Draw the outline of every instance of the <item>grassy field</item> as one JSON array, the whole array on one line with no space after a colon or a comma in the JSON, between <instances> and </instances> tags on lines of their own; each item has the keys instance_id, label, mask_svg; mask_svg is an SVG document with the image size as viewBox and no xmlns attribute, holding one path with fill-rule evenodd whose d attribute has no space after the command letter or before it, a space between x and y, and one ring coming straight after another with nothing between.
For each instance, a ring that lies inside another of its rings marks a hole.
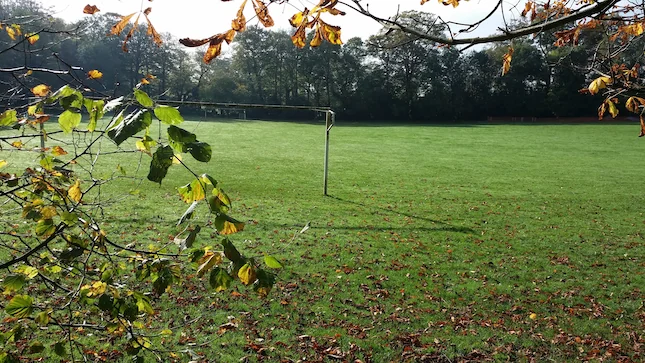
<instances>
[{"instance_id":1,"label":"grassy field","mask_svg":"<svg viewBox=\"0 0 645 363\"><path fill-rule=\"evenodd\" d=\"M239 249L247 255L273 254L286 264L267 300L238 285L238 293L212 293L192 273L160 303L166 307L149 323L172 330L172 335L159 337L166 349L186 352L178 360L228 361L360 361L365 362L501 360L572 361L586 360L639 361L645 358L645 255L642 181L645 140L637 139L638 125L569 125L366 126L341 123L332 130L329 184L329 197L322 196L324 125L246 121L242 122L187 122L183 126L213 146L213 160L208 164L193 163L197 171L211 173L234 199L234 217L248 222L245 231L232 237ZM173 169L161 186L124 180L104 190L106 196L129 197L105 213L111 233L123 241L146 245L172 240L173 225L186 207L176 195L175 188L190 181L190 176ZM140 156L130 155L106 160L106 173L120 164L133 175ZM197 244L219 244L202 231ZM308 221L311 228L291 241ZM230 321L235 329L221 328Z\"/></svg>"}]
</instances>

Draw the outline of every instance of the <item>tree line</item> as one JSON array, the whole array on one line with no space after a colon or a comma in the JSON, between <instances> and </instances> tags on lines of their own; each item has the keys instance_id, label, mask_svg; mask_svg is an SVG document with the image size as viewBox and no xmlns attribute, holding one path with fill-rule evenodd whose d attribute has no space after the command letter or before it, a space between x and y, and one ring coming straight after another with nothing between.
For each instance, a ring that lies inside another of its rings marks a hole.
<instances>
[{"instance_id":1,"label":"tree line","mask_svg":"<svg viewBox=\"0 0 645 363\"><path fill-rule=\"evenodd\" d=\"M128 52L122 52L122 39L106 36L112 26L121 19L117 14L107 13L73 24L52 17L35 1L4 1L0 11L0 20L32 15L45 27L61 31L42 34L38 43L22 47L52 47L52 53L34 52L32 58L28 48L0 53L0 64L27 64L32 67L69 65L69 73L81 84L87 84L87 71L97 68L103 77L89 82L96 94L116 96L127 93L144 78L149 95L164 99L195 101L321 106L330 106L344 119L365 120L439 121L480 120L490 117L570 117L593 116L600 99L576 92L588 84L587 67L594 51L594 34L582 36L577 46L555 47L553 37L546 34L513 41L514 54L511 72L501 77L502 58L510 44L500 43L480 49L461 51L454 47L439 47L428 41L416 39L402 32L379 33L366 40L350 38L341 46L324 43L316 48L297 49L293 46L290 33L253 27L240 34L228 53L208 64L201 62L202 55L185 50L170 34L163 34L164 43L159 47L145 37L146 25L140 25L139 34L128 41ZM0 72L0 90L5 105L11 103L13 89L20 84L49 83L54 89L68 82L56 74L37 74L38 79L20 78L11 72ZM408 12L400 16L400 21L418 24L435 24L430 13ZM285 117L267 111L255 110L252 117ZM6 49L11 41L4 33L0 38L2 49ZM435 26L427 31L439 31Z\"/></svg>"}]
</instances>

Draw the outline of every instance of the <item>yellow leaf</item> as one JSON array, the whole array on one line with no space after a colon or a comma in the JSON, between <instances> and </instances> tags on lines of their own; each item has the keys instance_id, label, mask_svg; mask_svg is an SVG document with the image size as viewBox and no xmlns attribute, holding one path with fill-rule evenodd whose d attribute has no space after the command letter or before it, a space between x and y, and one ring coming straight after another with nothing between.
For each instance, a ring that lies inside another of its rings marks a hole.
<instances>
[{"instance_id":1,"label":"yellow leaf","mask_svg":"<svg viewBox=\"0 0 645 363\"><path fill-rule=\"evenodd\" d=\"M510 70L511 63L514 50L512 46L509 46L509 48L508 53L507 53L503 56L503 60L502 75L503 76L509 72Z\"/></svg>"},{"instance_id":2,"label":"yellow leaf","mask_svg":"<svg viewBox=\"0 0 645 363\"><path fill-rule=\"evenodd\" d=\"M20 149L24 146L23 145L22 141L18 140L19 141L15 141L11 143L12 146L18 149Z\"/></svg>"},{"instance_id":3,"label":"yellow leaf","mask_svg":"<svg viewBox=\"0 0 645 363\"><path fill-rule=\"evenodd\" d=\"M8 162L5 160L0 159L0 168L2 168L6 166L7 164L8 166Z\"/></svg>"},{"instance_id":4,"label":"yellow leaf","mask_svg":"<svg viewBox=\"0 0 645 363\"><path fill-rule=\"evenodd\" d=\"M175 164L181 164L182 162L182 158L181 154L174 154L174 155L172 159L172 163Z\"/></svg>"},{"instance_id":5,"label":"yellow leaf","mask_svg":"<svg viewBox=\"0 0 645 363\"><path fill-rule=\"evenodd\" d=\"M537 314L533 313L532 312L529 316L530 319L533 320L537 319Z\"/></svg>"},{"instance_id":6,"label":"yellow leaf","mask_svg":"<svg viewBox=\"0 0 645 363\"><path fill-rule=\"evenodd\" d=\"M28 42L32 45L36 43L39 39L39 35L37 34L26 34L25 37L26 37Z\"/></svg>"},{"instance_id":7,"label":"yellow leaf","mask_svg":"<svg viewBox=\"0 0 645 363\"><path fill-rule=\"evenodd\" d=\"M40 97L44 97L48 95L51 89L50 87L44 84L40 84L32 88L31 90L33 94Z\"/></svg>"},{"instance_id":8,"label":"yellow leaf","mask_svg":"<svg viewBox=\"0 0 645 363\"><path fill-rule=\"evenodd\" d=\"M626 102L626 105L625 105L628 110L634 113L638 113L639 112L639 108L641 105L645 105L645 99L640 97L632 96L634 97L630 97Z\"/></svg>"},{"instance_id":9,"label":"yellow leaf","mask_svg":"<svg viewBox=\"0 0 645 363\"><path fill-rule=\"evenodd\" d=\"M342 45L341 36L341 28L337 26L330 25L319 20L322 26L322 35L325 40L332 44L338 45Z\"/></svg>"},{"instance_id":10,"label":"yellow leaf","mask_svg":"<svg viewBox=\"0 0 645 363\"><path fill-rule=\"evenodd\" d=\"M619 114L619 110L617 108L615 104L612 100L608 99L605 102L607 103L609 112L612 116L612 118L614 118Z\"/></svg>"},{"instance_id":11,"label":"yellow leaf","mask_svg":"<svg viewBox=\"0 0 645 363\"><path fill-rule=\"evenodd\" d=\"M322 35L321 27L317 25L316 29L315 34L310 43L310 46L313 47L317 47L321 45L322 43L323 36Z\"/></svg>"},{"instance_id":12,"label":"yellow leaf","mask_svg":"<svg viewBox=\"0 0 645 363\"><path fill-rule=\"evenodd\" d=\"M248 286L249 285L255 282L256 278L256 274L254 269L252 265L249 263L247 263L241 267L238 272L238 276L243 284Z\"/></svg>"},{"instance_id":13,"label":"yellow leaf","mask_svg":"<svg viewBox=\"0 0 645 363\"><path fill-rule=\"evenodd\" d=\"M80 188L80 180L76 180L75 184L74 184L69 188L68 193L69 198L73 201L77 203L81 202L82 196L82 192Z\"/></svg>"},{"instance_id":14,"label":"yellow leaf","mask_svg":"<svg viewBox=\"0 0 645 363\"><path fill-rule=\"evenodd\" d=\"M94 296L95 297L100 296L104 294L107 288L107 284L101 281L98 281L93 284L90 286L86 285L81 289L90 289L86 296L90 297Z\"/></svg>"},{"instance_id":15,"label":"yellow leaf","mask_svg":"<svg viewBox=\"0 0 645 363\"><path fill-rule=\"evenodd\" d=\"M606 104L604 101L598 109L598 112L599 120L602 120L606 111Z\"/></svg>"},{"instance_id":16,"label":"yellow leaf","mask_svg":"<svg viewBox=\"0 0 645 363\"><path fill-rule=\"evenodd\" d=\"M45 206L40 211L42 219L51 219L58 214L55 207L53 206Z\"/></svg>"},{"instance_id":17,"label":"yellow leaf","mask_svg":"<svg viewBox=\"0 0 645 363\"><path fill-rule=\"evenodd\" d=\"M222 254L221 252L216 252L208 251L200 260L201 265L198 268L197 272L197 276L200 277L210 270L216 265L220 265L223 261Z\"/></svg>"},{"instance_id":18,"label":"yellow leaf","mask_svg":"<svg viewBox=\"0 0 645 363\"><path fill-rule=\"evenodd\" d=\"M596 94L602 89L606 88L607 85L612 84L612 80L610 77L602 76L592 81L588 87L589 93L593 95Z\"/></svg>"},{"instance_id":19,"label":"yellow leaf","mask_svg":"<svg viewBox=\"0 0 645 363\"><path fill-rule=\"evenodd\" d=\"M299 27L296 31L296 32L291 38L294 45L299 48L303 48L305 45L306 35L305 28L303 27ZM313 39L312 42L313 44Z\"/></svg>"},{"instance_id":20,"label":"yellow leaf","mask_svg":"<svg viewBox=\"0 0 645 363\"><path fill-rule=\"evenodd\" d=\"M93 79L98 79L102 78L103 74L103 73L99 71L94 69L95 70L90 70L88 73L88 78Z\"/></svg>"}]
</instances>

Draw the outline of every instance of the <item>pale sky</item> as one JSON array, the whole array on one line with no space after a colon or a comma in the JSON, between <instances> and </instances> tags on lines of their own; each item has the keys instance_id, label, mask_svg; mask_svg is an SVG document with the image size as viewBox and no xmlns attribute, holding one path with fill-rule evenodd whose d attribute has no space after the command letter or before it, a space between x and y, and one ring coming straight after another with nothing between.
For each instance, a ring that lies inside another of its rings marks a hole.
<instances>
[{"instance_id":1,"label":"pale sky","mask_svg":"<svg viewBox=\"0 0 645 363\"><path fill-rule=\"evenodd\" d=\"M230 29L230 24L241 4L241 0L224 2L219 0L103 0L41 0L44 6L50 8L56 16L71 21L88 17L82 11L85 5L96 5L103 13L112 12L124 15L138 11L142 8L152 7L150 20L159 32L168 32L179 38L205 38ZM420 6L420 0L363 0L364 7L369 3L369 9L378 16L387 17L396 14L397 10L419 10L440 15L443 19L468 23L478 20L491 10L493 2L485 0L464 2L456 8L445 6L435 0L431 0ZM339 25L342 29L342 40L345 41L352 37L366 38L377 33L381 27L378 23L348 9L346 16L326 16L324 20L333 25ZM312 0L291 0L286 4L272 3L269 7L270 13L276 24L273 28L284 29L291 29L288 19L296 12L305 7L311 8L317 3ZM497 15L468 36L481 36L493 33L501 21ZM248 20L254 15L250 0L248 2L245 14ZM507 9L514 5L515 1L507 5ZM258 22L253 20L248 24L254 24ZM342 5L337 6L343 10Z\"/></svg>"}]
</instances>

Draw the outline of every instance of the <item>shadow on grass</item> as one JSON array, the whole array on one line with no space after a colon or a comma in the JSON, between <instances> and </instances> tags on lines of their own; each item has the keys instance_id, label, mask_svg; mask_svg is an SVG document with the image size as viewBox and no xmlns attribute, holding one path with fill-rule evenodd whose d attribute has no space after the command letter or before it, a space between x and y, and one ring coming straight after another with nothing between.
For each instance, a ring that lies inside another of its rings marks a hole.
<instances>
[{"instance_id":1,"label":"shadow on grass","mask_svg":"<svg viewBox=\"0 0 645 363\"><path fill-rule=\"evenodd\" d=\"M377 227L373 226L357 227L333 227L339 229L373 229L404 230L415 230L438 231L445 231L461 233L475 233L476 231L469 227L455 226L443 221L420 216L400 211L368 205L334 196L329 195L328 198L329 198L345 203L362 207L370 210L372 215L377 215L384 212L393 215L400 215L419 220L420 220L441 225L437 227L415 227L411 226L407 227L397 227L393 228L389 227Z\"/></svg>"}]
</instances>

